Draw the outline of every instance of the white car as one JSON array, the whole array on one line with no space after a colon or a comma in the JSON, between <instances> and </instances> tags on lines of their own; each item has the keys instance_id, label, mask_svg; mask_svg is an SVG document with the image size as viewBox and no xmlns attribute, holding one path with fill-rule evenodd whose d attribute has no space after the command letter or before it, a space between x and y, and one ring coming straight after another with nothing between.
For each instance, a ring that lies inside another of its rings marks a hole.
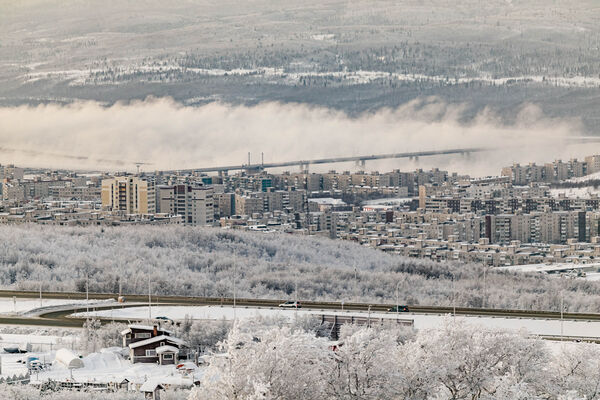
<instances>
[{"instance_id":1,"label":"white car","mask_svg":"<svg viewBox=\"0 0 600 400\"><path fill-rule=\"evenodd\" d=\"M284 308L301 308L301 305L299 301L287 301L284 303L279 304L279 307Z\"/></svg>"}]
</instances>

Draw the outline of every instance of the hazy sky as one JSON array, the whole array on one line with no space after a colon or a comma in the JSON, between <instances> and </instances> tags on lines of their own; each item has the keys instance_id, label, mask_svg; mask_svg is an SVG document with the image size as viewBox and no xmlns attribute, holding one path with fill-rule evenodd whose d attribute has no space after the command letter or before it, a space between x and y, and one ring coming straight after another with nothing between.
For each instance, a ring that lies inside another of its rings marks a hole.
<instances>
[{"instance_id":1,"label":"hazy sky","mask_svg":"<svg viewBox=\"0 0 600 400\"><path fill-rule=\"evenodd\" d=\"M341 112L295 104L266 103L250 107L214 103L199 107L184 107L168 99L149 99L145 101L106 107L94 102L78 103L67 106L49 105L0 108L0 162L29 166L111 170L118 169L135 170L134 161L153 163L144 170L202 167L246 163L248 151L254 155L253 162L258 162L262 151L267 162L326 157L440 149L473 146L492 146L504 149L497 152L461 157L421 159L418 163L398 160L367 163L366 169L383 169L439 166L476 175L498 174L501 166L517 161L550 161L556 158L587 155L585 146L567 147L563 141L580 133L577 122L544 118L535 106L524 107L511 126L502 125L493 113L483 112L469 125L458 123L462 111L460 106L448 105L433 98L410 103L395 110L384 110L352 118ZM353 165L330 165L319 169L345 169ZM66 158L61 154L90 157L86 161ZM36 155L26 150L40 151ZM111 160L123 160L123 165Z\"/></svg>"}]
</instances>

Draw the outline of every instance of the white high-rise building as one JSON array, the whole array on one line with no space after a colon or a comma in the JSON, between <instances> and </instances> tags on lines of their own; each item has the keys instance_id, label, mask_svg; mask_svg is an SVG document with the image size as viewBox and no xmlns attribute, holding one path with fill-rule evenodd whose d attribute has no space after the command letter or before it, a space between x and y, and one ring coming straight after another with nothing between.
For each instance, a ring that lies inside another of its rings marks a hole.
<instances>
[{"instance_id":1,"label":"white high-rise building","mask_svg":"<svg viewBox=\"0 0 600 400\"><path fill-rule=\"evenodd\" d=\"M158 187L158 212L182 216L184 220L184 224L198 226L212 225L214 221L214 204L213 200L214 190L212 187L184 184L176 184L174 185L166 185Z\"/></svg>"}]
</instances>

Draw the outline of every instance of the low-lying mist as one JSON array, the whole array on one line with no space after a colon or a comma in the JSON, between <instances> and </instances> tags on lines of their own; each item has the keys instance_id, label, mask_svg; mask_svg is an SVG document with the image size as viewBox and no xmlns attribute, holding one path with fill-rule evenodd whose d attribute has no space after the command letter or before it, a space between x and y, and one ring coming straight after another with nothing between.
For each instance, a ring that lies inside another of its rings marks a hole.
<instances>
[{"instance_id":1,"label":"low-lying mist","mask_svg":"<svg viewBox=\"0 0 600 400\"><path fill-rule=\"evenodd\" d=\"M32 167L68 168L82 170L135 170L134 162L145 162L144 170L191 168L247 163L248 152L252 152L252 162L260 162L260 154L264 153L264 162L344 156L469 147L495 147L497 151L460 156L367 162L365 170L383 170L439 167L475 176L499 174L501 167L516 162L542 162L594 153L587 145L570 145L572 138L580 135L582 131L578 121L546 118L535 105L525 105L508 126L488 109L466 124L460 122L464 107L431 98L408 103L396 109L388 109L353 117L338 111L297 104L264 103L254 106L237 106L217 102L198 107L185 107L168 98L150 98L144 101L115 104L107 107L95 102L82 102L64 106L56 104L0 108L0 162ZM312 171L334 169L359 169L353 164L311 166Z\"/></svg>"}]
</instances>

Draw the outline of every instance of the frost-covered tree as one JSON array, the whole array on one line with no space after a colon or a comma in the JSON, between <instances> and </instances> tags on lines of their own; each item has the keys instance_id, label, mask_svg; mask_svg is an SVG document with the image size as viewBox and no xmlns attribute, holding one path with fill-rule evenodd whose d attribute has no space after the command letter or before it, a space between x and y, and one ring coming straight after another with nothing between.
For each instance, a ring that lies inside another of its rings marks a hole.
<instances>
[{"instance_id":1,"label":"frost-covered tree","mask_svg":"<svg viewBox=\"0 0 600 400\"><path fill-rule=\"evenodd\" d=\"M556 394L565 393L576 393L587 400L600 399L600 347L596 344L580 343L575 345L570 343L568 344L563 344L561 349L557 355L553 364L552 373L554 377L552 384L548 386L553 389Z\"/></svg>"},{"instance_id":2,"label":"frost-covered tree","mask_svg":"<svg viewBox=\"0 0 600 400\"><path fill-rule=\"evenodd\" d=\"M450 305L480 307L556 310L560 308L560 290L569 292L569 311L600 312L600 283L577 279L565 282L539 274L519 274L486 269L485 288L483 282L484 267L478 265L413 259L389 254L345 241L280 234L267 234L175 226L116 227L64 227L25 225L21 226L0 226L0 286L26 290L39 290L40 281L45 290L84 291L88 275L90 292L118 292L120 286L124 293L147 293L148 279L152 280L153 294L231 297L233 293L233 277L237 282L237 295L241 297L283 299L350 301L393 304L396 300L396 286L401 303L411 305Z\"/></svg>"},{"instance_id":3,"label":"frost-covered tree","mask_svg":"<svg viewBox=\"0 0 600 400\"><path fill-rule=\"evenodd\" d=\"M101 327L101 322L97 319L92 318L86 320L83 325L83 328L80 334L79 347L81 351L87 354L88 353L96 352L98 350L102 347L100 331Z\"/></svg>"},{"instance_id":4,"label":"frost-covered tree","mask_svg":"<svg viewBox=\"0 0 600 400\"><path fill-rule=\"evenodd\" d=\"M187 315L180 324L171 328L175 331L175 335L186 341L192 349L202 352L215 349L216 345L225 339L231 327L231 322L225 320L215 321L194 321Z\"/></svg>"},{"instance_id":5,"label":"frost-covered tree","mask_svg":"<svg viewBox=\"0 0 600 400\"><path fill-rule=\"evenodd\" d=\"M494 394L499 384L498 378L512 373L515 383L539 382L540 378L535 374L543 369L548 361L547 353L541 342L529 339L513 333L491 330L455 322L448 318L440 328L422 331L416 336L416 340L405 345L399 353L401 365L406 354L411 358L417 355L417 359L411 359L411 365L422 366L419 375L430 382L437 382L441 393L451 399L479 399L485 394Z\"/></svg>"},{"instance_id":6,"label":"frost-covered tree","mask_svg":"<svg viewBox=\"0 0 600 400\"><path fill-rule=\"evenodd\" d=\"M249 398L298 399L324 398L325 393L321 377L328 372L332 357L326 340L317 338L312 334L276 327L252 334L244 332L235 326L222 346L224 354L211 357L210 365L204 375L202 383L194 392L190 398L196 400L244 399Z\"/></svg>"},{"instance_id":7,"label":"frost-covered tree","mask_svg":"<svg viewBox=\"0 0 600 400\"><path fill-rule=\"evenodd\" d=\"M555 354L545 341L513 332L486 329L447 319L439 329L422 330L407 338L392 329L359 328L347 329L343 338L334 348L312 334L277 326L248 330L242 324L231 331L222 348L223 352L210 357L210 365L200 388L195 389L190 399L319 398L343 399L470 400L507 400L512 399L553 400L598 399L600 349L588 344L571 344Z\"/></svg>"},{"instance_id":8,"label":"frost-covered tree","mask_svg":"<svg viewBox=\"0 0 600 400\"><path fill-rule=\"evenodd\" d=\"M97 334L99 346L103 348L112 347L118 347L122 346L123 342L121 332L127 328L127 324L114 322L113 322L103 325L97 329Z\"/></svg>"},{"instance_id":9,"label":"frost-covered tree","mask_svg":"<svg viewBox=\"0 0 600 400\"><path fill-rule=\"evenodd\" d=\"M324 375L327 391L332 398L341 399L377 399L392 398L394 383L398 376L395 360L390 356L390 352L397 348L397 338L390 330L379 331L369 328L363 328L344 338L341 346L334 353L334 362L329 364L330 372Z\"/></svg>"}]
</instances>

